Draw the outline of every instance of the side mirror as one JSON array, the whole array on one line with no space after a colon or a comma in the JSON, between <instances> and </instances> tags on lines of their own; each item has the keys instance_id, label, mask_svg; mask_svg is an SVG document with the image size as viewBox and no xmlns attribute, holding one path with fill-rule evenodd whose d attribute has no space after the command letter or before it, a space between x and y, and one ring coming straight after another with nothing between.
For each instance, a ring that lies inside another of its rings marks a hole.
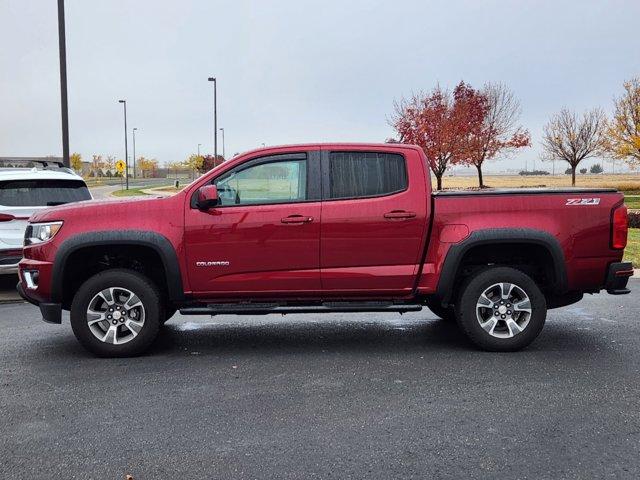
<instances>
[{"instance_id":1,"label":"side mirror","mask_svg":"<svg viewBox=\"0 0 640 480\"><path fill-rule=\"evenodd\" d=\"M197 204L199 209L203 210L207 210L217 205L219 200L218 191L216 185L205 185L198 190L197 199Z\"/></svg>"}]
</instances>

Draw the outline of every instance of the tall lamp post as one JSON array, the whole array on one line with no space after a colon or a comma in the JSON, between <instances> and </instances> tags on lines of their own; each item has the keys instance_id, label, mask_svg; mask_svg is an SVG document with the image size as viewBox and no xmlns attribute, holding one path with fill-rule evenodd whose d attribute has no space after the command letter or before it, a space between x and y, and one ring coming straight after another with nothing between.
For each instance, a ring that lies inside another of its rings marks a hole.
<instances>
[{"instance_id":1,"label":"tall lamp post","mask_svg":"<svg viewBox=\"0 0 640 480\"><path fill-rule=\"evenodd\" d=\"M217 81L215 77L209 77L207 81L213 82L214 92L214 162L217 161L217 104Z\"/></svg>"},{"instance_id":2,"label":"tall lamp post","mask_svg":"<svg viewBox=\"0 0 640 480\"><path fill-rule=\"evenodd\" d=\"M70 167L69 148L69 137L68 114L67 85L66 54L66 40L65 27L64 0L58 0L58 22L59 44L60 83L61 101L61 116L62 132L63 154L63 163L66 167Z\"/></svg>"},{"instance_id":3,"label":"tall lamp post","mask_svg":"<svg viewBox=\"0 0 640 480\"><path fill-rule=\"evenodd\" d=\"M133 140L133 178L136 179L136 135L137 127L132 128Z\"/></svg>"},{"instance_id":4,"label":"tall lamp post","mask_svg":"<svg viewBox=\"0 0 640 480\"><path fill-rule=\"evenodd\" d=\"M127 123L126 104L126 100L121 99L118 102L123 104L124 108L124 115L125 147L125 172L126 188L128 191L129 187L128 163L128 159L127 128Z\"/></svg>"},{"instance_id":5,"label":"tall lamp post","mask_svg":"<svg viewBox=\"0 0 640 480\"><path fill-rule=\"evenodd\" d=\"M226 159L225 152L225 141L224 128L220 128L220 130L222 134L222 155L223 159Z\"/></svg>"}]
</instances>

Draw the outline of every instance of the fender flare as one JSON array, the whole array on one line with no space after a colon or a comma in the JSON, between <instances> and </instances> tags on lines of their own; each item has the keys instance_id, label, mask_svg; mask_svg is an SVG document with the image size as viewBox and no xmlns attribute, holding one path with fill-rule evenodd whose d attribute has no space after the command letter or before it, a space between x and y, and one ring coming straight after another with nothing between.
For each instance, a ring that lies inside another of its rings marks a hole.
<instances>
[{"instance_id":1,"label":"fender flare","mask_svg":"<svg viewBox=\"0 0 640 480\"><path fill-rule=\"evenodd\" d=\"M505 228L503 229L490 229L474 231L471 235L461 242L450 247L445 258L436 291L436 296L444 305L448 304L451 299L458 269L466 253L472 248L484 245L512 243L520 243L536 245L544 247L552 257L555 280L553 287L554 293L561 294L567 292L567 277L564 253L557 238L547 232L533 229L513 228Z\"/></svg>"},{"instance_id":2,"label":"fender flare","mask_svg":"<svg viewBox=\"0 0 640 480\"><path fill-rule=\"evenodd\" d=\"M81 233L70 237L63 241L57 250L52 271L52 282L51 297L53 302L62 302L64 285L63 284L64 273L69 256L76 251L88 247L116 245L132 245L152 248L161 258L165 272L169 298L173 301L180 301L184 299L184 293L179 263L177 254L171 242L161 234L150 231L127 230L123 231L101 231Z\"/></svg>"}]
</instances>

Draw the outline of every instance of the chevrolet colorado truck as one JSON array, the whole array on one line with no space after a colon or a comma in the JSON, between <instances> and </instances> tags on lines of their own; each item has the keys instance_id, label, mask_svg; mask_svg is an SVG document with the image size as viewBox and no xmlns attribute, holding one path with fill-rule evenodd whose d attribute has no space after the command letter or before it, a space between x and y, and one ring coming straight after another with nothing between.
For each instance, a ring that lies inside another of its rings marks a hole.
<instances>
[{"instance_id":1,"label":"chevrolet colorado truck","mask_svg":"<svg viewBox=\"0 0 640 480\"><path fill-rule=\"evenodd\" d=\"M72 330L82 345L98 356L127 356L139 354L150 346L161 327L177 310L183 315L418 311L426 306L443 319L456 321L464 334L481 349L510 352L531 344L544 326L547 310L579 301L585 293L625 294L633 268L622 260L627 238L627 213L622 194L609 189L535 189L432 192L429 169L422 149L403 144L312 144L258 149L223 163L171 197L83 202L52 208L33 214L25 233L24 258L19 264L19 291L24 298L39 307L45 322L61 323L62 310L69 310Z\"/></svg>"}]
</instances>

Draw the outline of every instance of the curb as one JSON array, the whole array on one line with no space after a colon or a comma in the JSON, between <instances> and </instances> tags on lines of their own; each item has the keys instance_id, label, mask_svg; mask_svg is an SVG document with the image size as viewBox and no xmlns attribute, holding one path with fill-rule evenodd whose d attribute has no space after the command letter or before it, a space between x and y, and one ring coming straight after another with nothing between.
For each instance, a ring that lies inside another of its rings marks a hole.
<instances>
[{"instance_id":1,"label":"curb","mask_svg":"<svg viewBox=\"0 0 640 480\"><path fill-rule=\"evenodd\" d=\"M174 195L177 192L169 192L161 191L154 189L141 189L140 191L148 195L150 195L166 197Z\"/></svg>"},{"instance_id":2,"label":"curb","mask_svg":"<svg viewBox=\"0 0 640 480\"><path fill-rule=\"evenodd\" d=\"M24 301L18 294L17 292L2 292L0 295L0 304L23 303Z\"/></svg>"}]
</instances>

